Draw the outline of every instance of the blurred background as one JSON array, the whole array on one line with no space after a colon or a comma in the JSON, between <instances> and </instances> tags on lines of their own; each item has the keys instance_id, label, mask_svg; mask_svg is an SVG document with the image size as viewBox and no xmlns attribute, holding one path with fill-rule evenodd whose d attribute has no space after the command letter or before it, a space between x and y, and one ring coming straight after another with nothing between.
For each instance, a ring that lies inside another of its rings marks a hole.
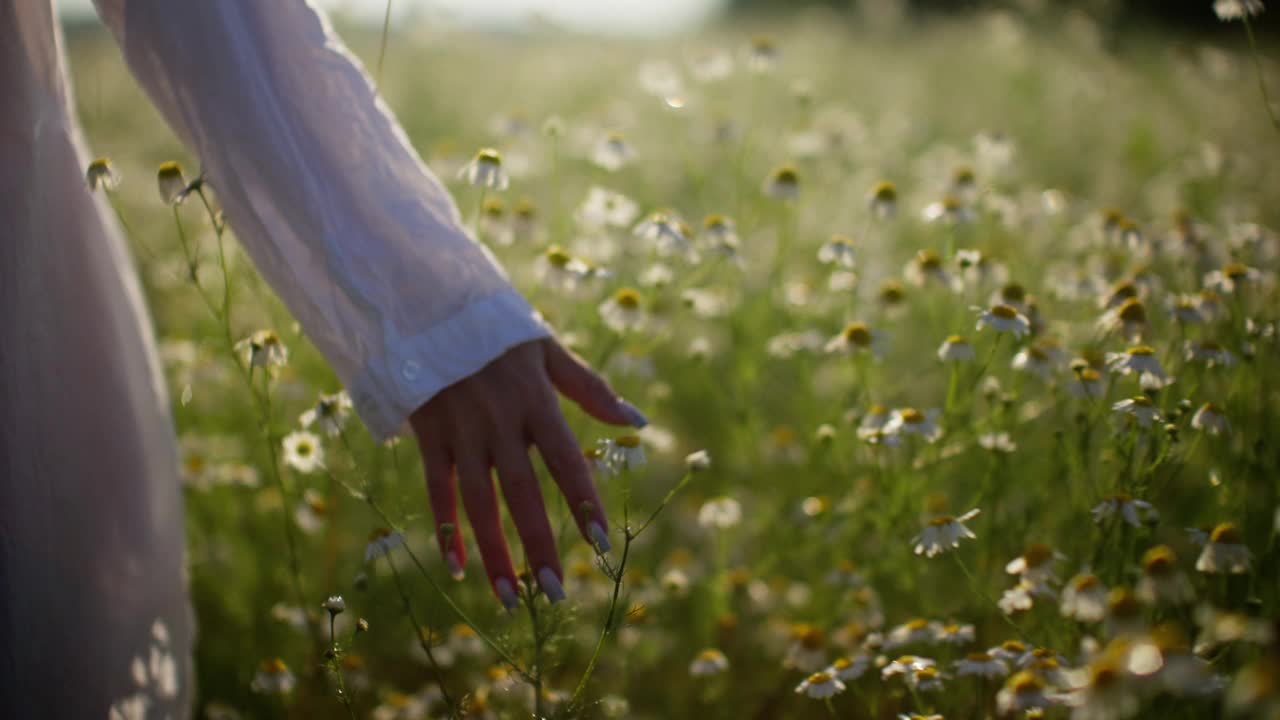
<instances>
[{"instance_id":1,"label":"blurred background","mask_svg":"<svg viewBox=\"0 0 1280 720\"><path fill-rule=\"evenodd\" d=\"M392 14L399 19L413 18L452 22L462 26L514 30L555 27L568 30L628 34L658 34L693 29L699 25L729 16L783 14L824 9L856 14L909 14L923 20L933 16L1003 8L1049 20L1065 11L1084 11L1120 38L1126 31L1155 24L1177 31L1200 34L1230 33L1232 28L1216 19L1212 0L615 0L605 3L594 0L392 0ZM386 9L386 0L314 0L318 4L351 22L380 22ZM92 20L92 0L60 0L60 7L69 20ZM1256 29L1274 35L1280 27L1280 15L1271 11L1254 20Z\"/></svg>"}]
</instances>

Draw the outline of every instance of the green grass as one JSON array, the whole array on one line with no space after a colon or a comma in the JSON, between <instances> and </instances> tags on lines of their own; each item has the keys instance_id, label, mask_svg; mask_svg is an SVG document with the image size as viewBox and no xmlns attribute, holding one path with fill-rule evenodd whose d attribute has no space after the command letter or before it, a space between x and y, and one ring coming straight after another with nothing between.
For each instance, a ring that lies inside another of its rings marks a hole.
<instances>
[{"instance_id":1,"label":"green grass","mask_svg":"<svg viewBox=\"0 0 1280 720\"><path fill-rule=\"evenodd\" d=\"M482 146L529 168L498 195L506 214L482 235L494 241L520 197L537 206L537 236L494 248L514 280L556 328L653 420L648 463L624 477L599 479L615 528L649 515L684 476L684 455L705 447L712 458L630 548L617 611L626 618L605 640L579 715L609 717L624 697L633 717L890 717L899 712L975 718L992 707L1002 681L955 677L952 660L1013 638L1055 651L1070 668L1087 666L1082 641L1097 640L1096 669L1126 650L1107 624L1063 619L1055 597L1037 597L1031 610L1006 617L994 604L1016 581L1003 567L1034 542L1056 549L1056 588L1087 566L1109 588L1135 587L1144 551L1167 543L1196 594L1193 603L1140 608L1142 628L1171 623L1198 645L1208 640L1195 608L1241 612L1266 624L1280 608L1277 562L1276 234L1240 244L1242 222L1274 228L1280 220L1276 143L1245 53L1128 32L1106 37L1072 15L1042 26L997 15L882 29L816 15L767 28L782 56L772 73L748 73L742 55L754 28L729 28L661 41L439 34L407 27L390 38L381 87L417 147L471 214L479 193L453 179L456 168ZM200 634L196 653L201 710L216 702L249 716L346 717L321 653L330 641L320 604L332 593L346 598L339 638L354 715L369 718L437 685L404 607L438 634L439 676L453 700L482 701L500 717L529 717L527 685L494 681L501 656L464 631L438 586L524 671L557 694L577 688L601 632L614 582L595 566L562 504L551 503L568 576L569 603L514 617L501 613L473 559L467 580L453 583L435 551L416 448L375 446L353 421L345 443L325 441L331 476L299 474L281 465L284 493L272 481L273 449L317 396L338 389L331 372L233 243L227 245L233 339L272 327L291 350L289 364L250 391L227 349L220 323L187 278L172 215L155 194L154 169L170 158L197 167L148 106L104 37L77 33L69 46L81 117L94 153L110 156L125 178L118 193L167 363L186 475L205 478L187 489L188 559ZM928 655L950 676L938 692L915 692L873 667L827 705L792 692L807 673L786 663L802 623L825 663L860 650L865 632L888 631L914 617L973 624L977 639L961 648L919 643L869 656ZM595 184L626 193L644 213L665 209L700 231L704 215L722 212L737 221L741 260L663 258L624 228L594 237L576 225L575 210ZM1100 302L1121 281L1134 279L1149 322L1144 338L1176 381L1151 396L1166 421L1142 433L1109 406L1141 392L1137 381L1096 364L1134 343L1100 326ZM1206 274L1234 261L1259 270L1261 280L1222 300L1215 319L1181 327L1165 309L1171 295L1200 293ZM936 444L909 435L898 448L865 443L856 430L873 405L945 410ZM1184 528L1235 523L1252 555L1252 572L1230 577L1196 572L1197 547ZM803 349L786 358L767 351L778 335L813 331L825 342L855 320L884 335L882 358ZM974 324L1004 284L1020 283L1033 298L1036 337L1017 342ZM1222 710L1224 693L1180 697L1124 672L1115 692L1140 699L1143 714L1201 718ZM902 280L919 251L934 250L957 279L954 248L980 250L992 271L954 290ZM912 554L912 541L930 517L978 507L973 539L932 560ZM1206 645L1204 667L1230 686L1278 649L1247 640ZM611 272L567 294L540 281L541 260L552 243ZM179 211L202 256L200 280L216 306L223 290L213 230L198 202ZM645 332L617 337L596 308L621 287L638 287L651 320ZM398 580L383 561L363 563L368 533L389 523L344 485L372 496L423 565L394 549ZM924 223L920 210L946 195L962 165L977 174L966 224ZM675 63L687 78L679 110L640 89L636 67L652 59ZM1089 509L1117 491L1151 502L1160 515L1138 528L1093 520ZM636 151L635 163L611 174L589 162L590 143L606 130L620 130ZM835 233L854 238L858 264L835 289L817 251ZM298 688L283 698L250 691L260 661L280 657L298 677ZM1017 350L1056 341L1063 355L1044 379L1010 368ZM687 61L715 49L735 55L731 77L705 85L689 78ZM721 531L698 525L698 508L719 495L741 503L742 523ZM957 332L971 339L977 360L960 365L950 408L951 368L937 361L937 346ZM1206 368L1183 359L1186 339L1218 341L1238 359L1231 367ZM799 200L787 204L761 193L770 170L788 161L800 175ZM898 185L897 218L875 219L865 196L883 178ZM1072 357L1095 363L1106 397L1075 398ZM1232 426L1225 436L1204 436L1189 423L1204 402L1220 405ZM716 677L692 677L688 666L706 648L722 650L730 668ZM328 503L315 532L304 532L293 519L304 495ZM1102 221L1108 208L1135 224L1142 241L1128 245ZM1017 147L1007 166L974 139L996 131ZM283 623L272 610L302 602L319 632ZM565 407L584 447L609 432ZM353 31L352 46L372 68L379 39ZM283 529L292 523L300 561L298 598ZM1006 431L1013 453L983 450L979 437ZM494 115L522 117L527 132L495 133ZM859 584L831 583L842 562L856 566ZM671 268L669 283L644 285L655 261ZM904 301L886 306L880 289L900 279ZM819 130L813 153L799 152L793 136ZM232 471L256 475L253 488L220 481ZM557 141L540 132L551 115L567 129ZM685 301L693 289L713 294L709 309ZM1195 227L1191 246L1174 240L1180 222ZM1039 666L1044 682L1063 691L1068 682ZM356 617L368 619L369 631L352 637ZM563 711L553 694L539 709Z\"/></svg>"}]
</instances>

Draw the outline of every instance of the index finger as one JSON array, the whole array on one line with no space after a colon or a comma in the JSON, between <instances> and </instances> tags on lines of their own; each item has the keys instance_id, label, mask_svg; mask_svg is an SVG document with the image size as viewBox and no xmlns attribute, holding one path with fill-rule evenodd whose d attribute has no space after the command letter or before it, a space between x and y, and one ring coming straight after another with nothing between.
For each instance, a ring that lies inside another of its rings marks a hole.
<instances>
[{"instance_id":1,"label":"index finger","mask_svg":"<svg viewBox=\"0 0 1280 720\"><path fill-rule=\"evenodd\" d=\"M607 532L608 522L588 465L576 438L568 426L556 403L551 402L545 411L531 421L527 431L542 457L544 463L568 503L581 534L587 541L602 552L607 552L610 548Z\"/></svg>"}]
</instances>

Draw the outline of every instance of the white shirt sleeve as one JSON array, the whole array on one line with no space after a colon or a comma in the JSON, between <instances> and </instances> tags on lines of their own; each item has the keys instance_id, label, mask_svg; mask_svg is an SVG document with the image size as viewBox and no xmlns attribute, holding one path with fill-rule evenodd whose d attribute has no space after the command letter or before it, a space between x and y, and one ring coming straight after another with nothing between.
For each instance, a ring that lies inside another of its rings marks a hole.
<instances>
[{"instance_id":1,"label":"white shirt sleeve","mask_svg":"<svg viewBox=\"0 0 1280 720\"><path fill-rule=\"evenodd\" d=\"M165 0L95 0L98 10L123 49L130 69L177 133L195 150L240 242L349 390L355 407L377 439L396 434L409 414L441 389L472 374L516 344L548 335L548 330L486 250L469 237L446 190L420 160L396 120L375 93L367 76L318 12L303 0L208 0L200 3Z\"/></svg>"}]
</instances>

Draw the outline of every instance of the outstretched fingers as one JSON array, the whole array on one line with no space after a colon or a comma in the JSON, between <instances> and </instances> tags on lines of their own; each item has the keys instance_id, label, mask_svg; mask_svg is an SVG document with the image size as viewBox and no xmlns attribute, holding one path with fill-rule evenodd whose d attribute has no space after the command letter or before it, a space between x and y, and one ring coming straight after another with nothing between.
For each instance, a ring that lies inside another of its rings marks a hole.
<instances>
[{"instance_id":1,"label":"outstretched fingers","mask_svg":"<svg viewBox=\"0 0 1280 720\"><path fill-rule=\"evenodd\" d=\"M556 406L552 404L543 411L531 425L528 430L548 470L563 494L583 537L602 553L611 549L607 534L608 522L588 465L575 437Z\"/></svg>"},{"instance_id":2,"label":"outstretched fingers","mask_svg":"<svg viewBox=\"0 0 1280 720\"><path fill-rule=\"evenodd\" d=\"M506 503L522 543L527 559L541 589L551 602L559 602L565 598L562 582L563 573L556 548L553 531L549 521L537 478L523 443L506 442L494 455L494 464Z\"/></svg>"},{"instance_id":3,"label":"outstretched fingers","mask_svg":"<svg viewBox=\"0 0 1280 720\"><path fill-rule=\"evenodd\" d=\"M508 611L513 611L518 607L517 576L513 568L507 543L502 527L497 499L489 469L487 455L472 448L469 452L458 452L456 463L460 491L465 509L475 536L476 542L494 593Z\"/></svg>"},{"instance_id":4,"label":"outstretched fingers","mask_svg":"<svg viewBox=\"0 0 1280 720\"><path fill-rule=\"evenodd\" d=\"M616 425L631 425L638 428L646 426L648 421L639 410L616 394L604 379L592 370L581 360L553 340L542 343L545 350L545 366L549 379L560 392L574 401L586 412L601 421Z\"/></svg>"}]
</instances>

